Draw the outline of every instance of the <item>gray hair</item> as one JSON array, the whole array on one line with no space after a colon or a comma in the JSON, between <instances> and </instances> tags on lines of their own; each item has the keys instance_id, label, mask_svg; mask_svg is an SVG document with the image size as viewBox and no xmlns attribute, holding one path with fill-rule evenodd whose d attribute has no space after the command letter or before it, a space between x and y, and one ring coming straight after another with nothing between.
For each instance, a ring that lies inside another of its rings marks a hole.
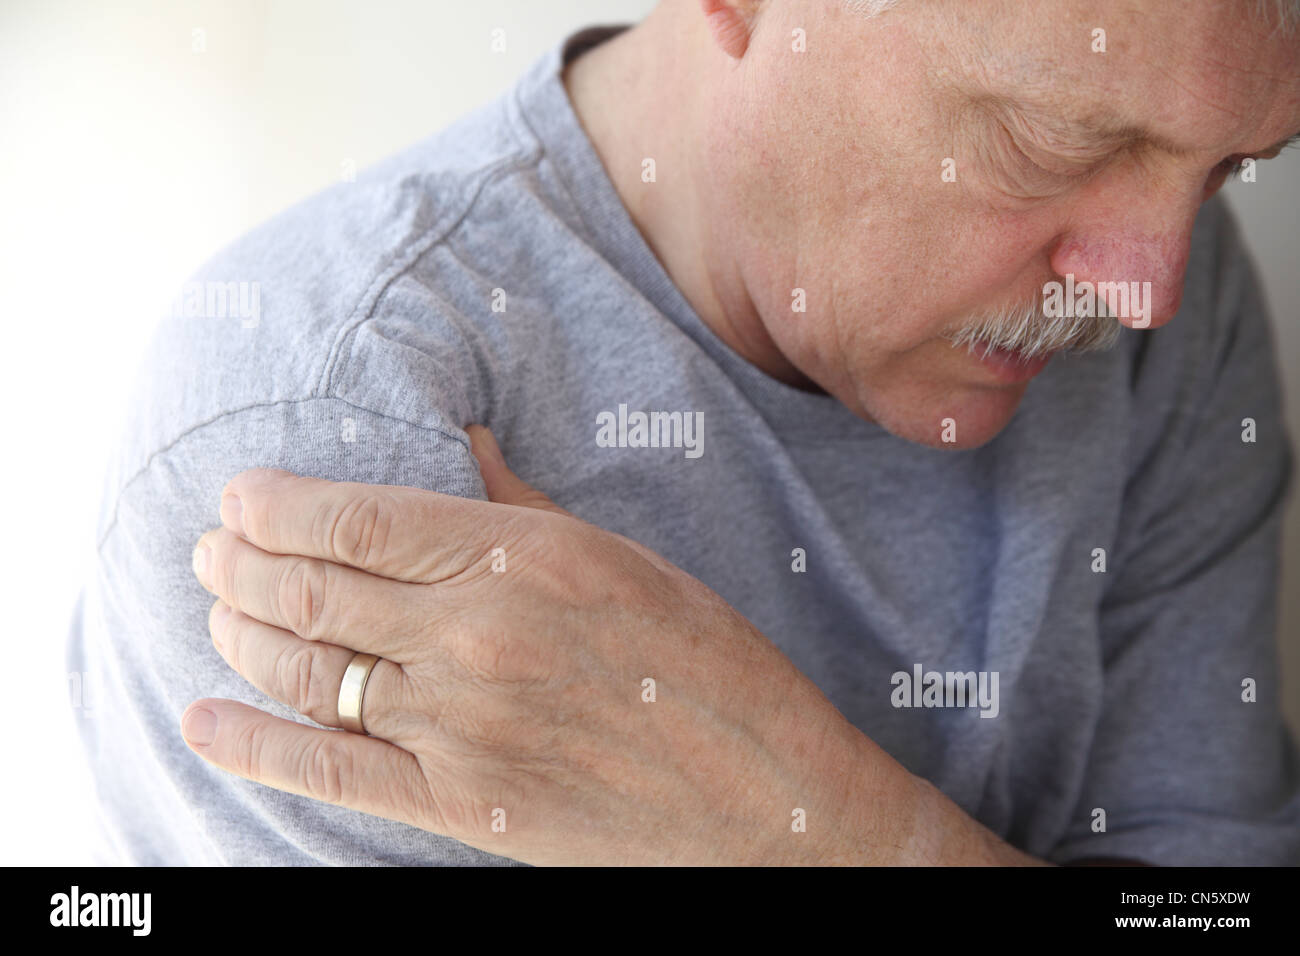
<instances>
[{"instance_id":1,"label":"gray hair","mask_svg":"<svg viewBox=\"0 0 1300 956\"><path fill-rule=\"evenodd\" d=\"M1017 352L1025 359L1038 358L1057 351L1080 353L1110 350L1116 343L1123 327L1111 314L1104 299L1097 302L1098 316L1046 315L1040 301L1036 300L982 313L942 332L941 337L972 354L979 348L982 357L990 349L999 348Z\"/></svg>"},{"instance_id":2,"label":"gray hair","mask_svg":"<svg viewBox=\"0 0 1300 956\"><path fill-rule=\"evenodd\" d=\"M1102 302L1098 302L1099 315L1091 317L1046 316L1038 300L984 312L945 330L940 335L955 347L962 348L973 354L978 348L982 354L995 347L1020 353L1025 358L1035 358L1057 351L1080 353L1109 350L1117 342L1122 327ZM1262 17L1275 13L1277 27L1289 33L1300 23L1300 0L1255 0L1256 15ZM877 17L898 5L902 0L841 0L849 13L867 18Z\"/></svg>"},{"instance_id":3,"label":"gray hair","mask_svg":"<svg viewBox=\"0 0 1300 956\"><path fill-rule=\"evenodd\" d=\"M877 16L895 6L900 0L844 0L844 5L849 13L869 18Z\"/></svg>"},{"instance_id":4,"label":"gray hair","mask_svg":"<svg viewBox=\"0 0 1300 956\"><path fill-rule=\"evenodd\" d=\"M1287 31L1293 30L1300 22L1300 0L1255 0L1256 16L1265 17L1271 7L1276 16L1277 25ZM897 6L900 0L842 0L844 7L849 13L867 18L872 18L880 15Z\"/></svg>"}]
</instances>

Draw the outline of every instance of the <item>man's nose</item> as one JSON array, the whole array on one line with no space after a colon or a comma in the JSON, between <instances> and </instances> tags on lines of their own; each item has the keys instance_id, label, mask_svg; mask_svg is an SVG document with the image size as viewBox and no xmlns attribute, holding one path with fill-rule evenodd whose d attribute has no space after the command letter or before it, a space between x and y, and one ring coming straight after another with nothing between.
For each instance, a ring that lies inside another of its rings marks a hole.
<instances>
[{"instance_id":1,"label":"man's nose","mask_svg":"<svg viewBox=\"0 0 1300 956\"><path fill-rule=\"evenodd\" d=\"M1073 275L1076 288L1088 281L1098 293L1099 314L1103 303L1113 309L1121 324L1140 329L1155 329L1171 320L1180 306L1194 220L1200 204L1199 196L1169 192L1136 194L1130 189L1095 196L1093 201L1077 209L1078 221L1084 224L1061 235L1050 253L1050 268L1062 277Z\"/></svg>"}]
</instances>

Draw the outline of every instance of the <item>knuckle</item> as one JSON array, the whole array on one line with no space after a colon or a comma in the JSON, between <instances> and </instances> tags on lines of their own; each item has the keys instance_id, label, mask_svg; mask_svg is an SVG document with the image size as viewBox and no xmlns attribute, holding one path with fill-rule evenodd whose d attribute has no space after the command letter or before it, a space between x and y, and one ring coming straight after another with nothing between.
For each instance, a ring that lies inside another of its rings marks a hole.
<instances>
[{"instance_id":1,"label":"knuckle","mask_svg":"<svg viewBox=\"0 0 1300 956\"><path fill-rule=\"evenodd\" d=\"M375 494L364 494L353 498L336 511L326 525L325 553L334 555L343 563L358 566L370 566L378 564L384 556L392 529L392 509L383 498Z\"/></svg>"},{"instance_id":2,"label":"knuckle","mask_svg":"<svg viewBox=\"0 0 1300 956\"><path fill-rule=\"evenodd\" d=\"M285 624L295 633L305 638L311 638L319 633L324 619L327 588L327 573L324 563L313 559L298 558L285 560L281 565L275 587L275 600Z\"/></svg>"},{"instance_id":3,"label":"knuckle","mask_svg":"<svg viewBox=\"0 0 1300 956\"><path fill-rule=\"evenodd\" d=\"M235 772L240 775L255 780L260 779L267 739L264 726L261 722L249 721L241 724L231 744L231 759Z\"/></svg>"},{"instance_id":4,"label":"knuckle","mask_svg":"<svg viewBox=\"0 0 1300 956\"><path fill-rule=\"evenodd\" d=\"M283 691L285 701L313 721L323 724L333 724L338 713L324 690L325 676L322 671L322 655L317 647L307 645L288 648L278 655L275 664L276 685Z\"/></svg>"},{"instance_id":5,"label":"knuckle","mask_svg":"<svg viewBox=\"0 0 1300 956\"><path fill-rule=\"evenodd\" d=\"M338 740L330 739L334 735L326 734L315 739L306 746L301 760L300 781L304 791L316 799L335 804L344 803L348 797L350 782L353 778L353 752Z\"/></svg>"}]
</instances>

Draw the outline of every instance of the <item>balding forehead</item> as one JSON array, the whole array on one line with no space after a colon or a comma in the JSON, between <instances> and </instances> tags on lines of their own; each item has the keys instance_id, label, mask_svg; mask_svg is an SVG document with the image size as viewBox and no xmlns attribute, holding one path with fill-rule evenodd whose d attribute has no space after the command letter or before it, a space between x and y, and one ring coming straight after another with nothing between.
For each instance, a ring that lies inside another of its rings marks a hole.
<instances>
[{"instance_id":1,"label":"balding forehead","mask_svg":"<svg viewBox=\"0 0 1300 956\"><path fill-rule=\"evenodd\" d=\"M1263 21L1284 32L1293 32L1300 26L1300 0L1254 0L1247 12L1255 18ZM841 0L841 4L847 12L869 19L874 18L900 5L905 0ZM1140 6L1142 0L1135 0Z\"/></svg>"},{"instance_id":2,"label":"balding forehead","mask_svg":"<svg viewBox=\"0 0 1300 956\"><path fill-rule=\"evenodd\" d=\"M1097 18L1074 9L1074 16L1044 15L1042 7L1025 7L1019 16L1003 16L977 24L973 44L963 47L960 39L944 42L966 66L949 79L971 97L991 96L1035 113L1042 128L1059 128L1071 142L1087 137L1119 144L1144 144L1174 155L1216 151L1260 154L1283 148L1300 126L1300 36L1282 36L1219 11L1189 18L1180 32L1167 4L1156 4L1164 18L1150 18L1139 0L1098 4ZM955 12L950 20L958 33L982 3ZM1105 30L1105 52L1096 52L1091 42L1091 29ZM1088 27L1094 19L1108 26Z\"/></svg>"}]
</instances>

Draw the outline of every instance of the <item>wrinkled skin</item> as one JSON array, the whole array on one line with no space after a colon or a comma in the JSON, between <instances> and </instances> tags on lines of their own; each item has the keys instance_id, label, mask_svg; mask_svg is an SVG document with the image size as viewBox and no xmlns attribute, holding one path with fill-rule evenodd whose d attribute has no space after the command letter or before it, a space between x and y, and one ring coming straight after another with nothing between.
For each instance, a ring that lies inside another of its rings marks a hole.
<instances>
[{"instance_id":1,"label":"wrinkled skin","mask_svg":"<svg viewBox=\"0 0 1300 956\"><path fill-rule=\"evenodd\" d=\"M881 17L865 21L821 0L746 3L722 0L666 0L644 24L578 58L566 77L578 113L638 227L702 319L735 350L778 380L828 392L858 414L909 440L944 448L978 447L1006 427L1028 385L1004 383L943 335L989 313L1042 299L1043 284L1071 272L1079 281L1150 281L1153 301L1148 330L1170 321L1179 304L1194 216L1241 158L1275 156L1274 145L1300 131L1300 40L1247 13L1253 5L1121 0L1066 0L1032 5L1010 0L907 0ZM1087 122L1147 132L1153 143L1103 136L1076 127ZM946 416L957 421L956 442L942 442L939 423ZM641 182L642 158L656 158L657 183ZM1106 29L1107 53L1093 53L1093 29ZM792 312L794 288L807 292L807 313ZM807 52L791 52L795 28L806 31ZM955 161L956 182L942 182L942 162Z\"/></svg>"}]
</instances>

